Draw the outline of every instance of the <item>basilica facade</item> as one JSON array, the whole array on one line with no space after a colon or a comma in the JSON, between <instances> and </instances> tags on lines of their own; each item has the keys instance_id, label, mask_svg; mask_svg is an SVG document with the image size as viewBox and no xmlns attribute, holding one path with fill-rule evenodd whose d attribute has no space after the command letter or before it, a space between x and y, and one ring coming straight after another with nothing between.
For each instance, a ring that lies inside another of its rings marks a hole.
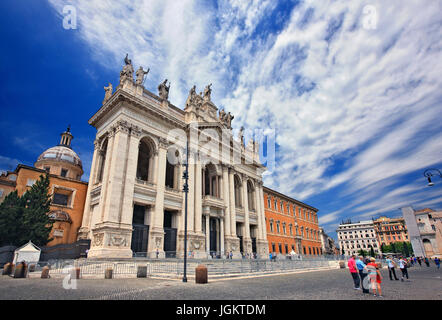
<instances>
[{"instance_id":1,"label":"basilica facade","mask_svg":"<svg viewBox=\"0 0 442 320\"><path fill-rule=\"evenodd\" d=\"M187 224L187 252L194 257L223 256L231 253L235 258L245 255L267 257L269 250L266 231L262 175L266 168L259 161L259 143L252 139L245 145L243 129L236 138L232 132L233 115L218 109L211 99L211 85L206 86L203 92L197 94L195 85L190 91L185 105L182 110L168 101L170 85L166 80L158 86L158 95L144 88L144 78L148 72L141 67L135 73L130 59L126 56L124 68L120 73L120 82L114 93L111 83L105 88L106 94L102 106L88 121L97 131L83 218L77 238L92 240L88 258L130 258L134 256L158 257L183 256L185 228ZM188 163L187 184L183 178ZM184 188L188 189L187 197Z\"/></svg>"}]
</instances>

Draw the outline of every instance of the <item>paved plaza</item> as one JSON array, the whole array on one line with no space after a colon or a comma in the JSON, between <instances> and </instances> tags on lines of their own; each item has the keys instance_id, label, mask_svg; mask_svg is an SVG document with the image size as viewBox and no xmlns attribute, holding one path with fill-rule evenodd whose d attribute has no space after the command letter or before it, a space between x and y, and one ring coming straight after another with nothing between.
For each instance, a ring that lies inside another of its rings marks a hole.
<instances>
[{"instance_id":1,"label":"paved plaza","mask_svg":"<svg viewBox=\"0 0 442 320\"><path fill-rule=\"evenodd\" d=\"M387 268L382 270L384 279L382 285L384 298L365 295L360 291L353 290L353 282L347 269L338 269L291 274L285 274L211 280L209 275L209 284L196 284L192 281L185 283L179 280L147 279L135 279L89 280L83 279L77 280L76 289L63 289L63 279L14 279L7 276L0 276L0 299L24 299L31 300L35 299L54 300L64 299L87 300L217 300L295 300L299 299L314 300L322 299L353 300L442 300L442 271L433 266L428 267L418 267L409 268L410 281L389 281Z\"/></svg>"}]
</instances>

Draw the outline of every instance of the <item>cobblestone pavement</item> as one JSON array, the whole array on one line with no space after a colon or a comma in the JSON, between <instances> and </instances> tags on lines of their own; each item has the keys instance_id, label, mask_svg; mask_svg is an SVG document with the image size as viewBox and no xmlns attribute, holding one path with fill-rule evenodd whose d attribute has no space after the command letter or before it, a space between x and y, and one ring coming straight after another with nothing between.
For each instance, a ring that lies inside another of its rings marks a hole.
<instances>
[{"instance_id":1,"label":"cobblestone pavement","mask_svg":"<svg viewBox=\"0 0 442 320\"><path fill-rule=\"evenodd\" d=\"M375 297L371 294L365 295L360 291L354 290L352 279L347 269L339 269L293 274L285 274L237 279L233 278L214 281L209 280L209 284L196 284L192 281L185 283L179 280L143 279L77 280L77 289L64 290L62 279L14 279L7 276L0 276L0 299L42 299L46 300L73 299L99 300L118 299L132 300L136 299L149 300L293 300L300 299L315 300L319 299L356 300L400 300L415 299L442 300L442 271L432 266L430 268L424 267L413 267L409 269L410 280L405 282L389 280L387 269L382 269L383 281L382 286L384 298Z\"/></svg>"}]
</instances>

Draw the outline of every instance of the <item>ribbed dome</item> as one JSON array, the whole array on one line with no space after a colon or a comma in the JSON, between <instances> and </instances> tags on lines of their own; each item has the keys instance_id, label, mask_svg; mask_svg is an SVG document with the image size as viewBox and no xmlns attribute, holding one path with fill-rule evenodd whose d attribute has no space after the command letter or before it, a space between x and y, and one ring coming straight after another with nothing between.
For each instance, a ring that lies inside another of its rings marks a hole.
<instances>
[{"instance_id":1,"label":"ribbed dome","mask_svg":"<svg viewBox=\"0 0 442 320\"><path fill-rule=\"evenodd\" d=\"M41 161L47 160L56 161L68 162L74 165L79 166L82 170L82 164L81 160L77 154L71 149L67 147L63 146L57 146L50 148L43 152L38 158L37 163Z\"/></svg>"}]
</instances>

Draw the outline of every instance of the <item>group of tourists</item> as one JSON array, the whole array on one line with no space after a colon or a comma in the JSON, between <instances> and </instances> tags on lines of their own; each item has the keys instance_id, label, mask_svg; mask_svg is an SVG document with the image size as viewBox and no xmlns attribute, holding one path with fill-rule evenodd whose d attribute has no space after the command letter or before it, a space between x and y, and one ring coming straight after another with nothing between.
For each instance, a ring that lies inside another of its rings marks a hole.
<instances>
[{"instance_id":1,"label":"group of tourists","mask_svg":"<svg viewBox=\"0 0 442 320\"><path fill-rule=\"evenodd\" d=\"M369 289L371 288L374 296L382 297L382 291L381 286L382 280L382 276L379 269L379 265L376 263L376 259L372 257L369 258L357 257L353 254L348 261L348 267L353 279L354 283L354 290L362 290L363 293L369 294Z\"/></svg>"},{"instance_id":2,"label":"group of tourists","mask_svg":"<svg viewBox=\"0 0 442 320\"><path fill-rule=\"evenodd\" d=\"M372 257L369 258L359 257L352 255L348 262L348 267L354 282L354 290L362 290L363 293L369 294L371 289L374 296L382 297L381 283L383 278L380 272L380 264L376 263L376 259ZM423 257L412 257L408 258L401 256L396 260L390 255L385 261L387 264L389 272L389 277L391 281L395 280L399 281L395 271L398 266L401 271L401 281L404 282L409 280L408 270L407 269L415 264L422 266L423 261L427 267L430 267L431 258ZM437 268L440 269L440 259L436 256L433 260Z\"/></svg>"},{"instance_id":3,"label":"group of tourists","mask_svg":"<svg viewBox=\"0 0 442 320\"><path fill-rule=\"evenodd\" d=\"M426 257L415 257L413 256L410 260L411 264L413 265L418 263L421 267L423 261L427 267L430 267L430 262L433 261L438 269L440 269L440 259L437 257L434 258L434 259Z\"/></svg>"}]
</instances>

